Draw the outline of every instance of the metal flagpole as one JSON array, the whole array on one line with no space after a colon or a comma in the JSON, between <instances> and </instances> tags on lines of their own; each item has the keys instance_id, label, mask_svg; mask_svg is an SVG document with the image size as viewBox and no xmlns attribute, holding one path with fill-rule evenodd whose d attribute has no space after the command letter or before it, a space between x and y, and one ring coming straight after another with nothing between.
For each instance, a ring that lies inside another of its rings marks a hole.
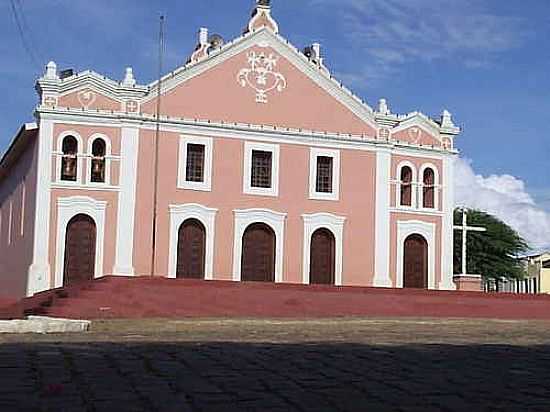
<instances>
[{"instance_id":1,"label":"metal flagpole","mask_svg":"<svg viewBox=\"0 0 550 412\"><path fill-rule=\"evenodd\" d=\"M154 162L153 166L154 170L153 208L152 237L151 273L150 274L152 278L155 275L156 255L157 225L158 213L158 167L159 151L160 129L161 97L163 63L164 49L164 22L165 18L162 14L160 18L159 45L158 78L157 104L156 109L156 127L154 147Z\"/></svg>"}]
</instances>

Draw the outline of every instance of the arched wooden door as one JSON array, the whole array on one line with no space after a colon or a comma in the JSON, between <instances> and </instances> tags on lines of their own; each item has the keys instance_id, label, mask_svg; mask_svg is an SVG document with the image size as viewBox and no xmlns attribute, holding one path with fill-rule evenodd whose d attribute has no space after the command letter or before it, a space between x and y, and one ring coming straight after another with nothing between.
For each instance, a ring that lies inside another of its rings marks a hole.
<instances>
[{"instance_id":1,"label":"arched wooden door","mask_svg":"<svg viewBox=\"0 0 550 412\"><path fill-rule=\"evenodd\" d=\"M411 235L405 240L404 249L404 287L407 288L426 289L428 286L428 244L424 237L417 235Z\"/></svg>"},{"instance_id":2,"label":"arched wooden door","mask_svg":"<svg viewBox=\"0 0 550 412\"><path fill-rule=\"evenodd\" d=\"M310 283L312 284L335 285L335 239L333 234L327 229L319 229L313 233L311 240L310 253Z\"/></svg>"},{"instance_id":3,"label":"arched wooden door","mask_svg":"<svg viewBox=\"0 0 550 412\"><path fill-rule=\"evenodd\" d=\"M78 214L68 222L65 243L64 270L64 286L80 283L94 279L95 275L96 241L96 225L92 218L83 214Z\"/></svg>"},{"instance_id":4,"label":"arched wooden door","mask_svg":"<svg viewBox=\"0 0 550 412\"><path fill-rule=\"evenodd\" d=\"M241 281L271 282L275 282L275 264L276 242L276 236L272 229L265 224L257 223L252 225L247 228L243 236L242 245L241 276Z\"/></svg>"},{"instance_id":5,"label":"arched wooden door","mask_svg":"<svg viewBox=\"0 0 550 412\"><path fill-rule=\"evenodd\" d=\"M189 219L182 224L179 230L178 237L177 274L177 278L200 279L204 279L205 275L205 260L206 238L206 231L202 223L195 219Z\"/></svg>"}]
</instances>

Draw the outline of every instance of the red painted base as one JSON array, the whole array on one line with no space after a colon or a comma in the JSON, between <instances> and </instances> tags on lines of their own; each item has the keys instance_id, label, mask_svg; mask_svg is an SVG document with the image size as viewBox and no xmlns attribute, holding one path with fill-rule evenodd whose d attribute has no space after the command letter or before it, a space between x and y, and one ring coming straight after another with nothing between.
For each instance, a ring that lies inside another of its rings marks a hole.
<instances>
[{"instance_id":1,"label":"red painted base","mask_svg":"<svg viewBox=\"0 0 550 412\"><path fill-rule=\"evenodd\" d=\"M255 318L263 317L306 318L357 316L390 317L439 317L518 319L550 319L550 296L487 294L460 291L456 292L367 288L344 288L296 285L281 285L254 283L213 282L163 279L107 277L82 286L46 292L22 301L12 311L9 317L19 317L25 314L37 314L59 317L87 319L116 318L187 318L210 317Z\"/></svg>"},{"instance_id":2,"label":"red painted base","mask_svg":"<svg viewBox=\"0 0 550 412\"><path fill-rule=\"evenodd\" d=\"M478 292L482 291L482 277L478 275L456 275L453 279L457 289L457 291L474 292Z\"/></svg>"}]
</instances>

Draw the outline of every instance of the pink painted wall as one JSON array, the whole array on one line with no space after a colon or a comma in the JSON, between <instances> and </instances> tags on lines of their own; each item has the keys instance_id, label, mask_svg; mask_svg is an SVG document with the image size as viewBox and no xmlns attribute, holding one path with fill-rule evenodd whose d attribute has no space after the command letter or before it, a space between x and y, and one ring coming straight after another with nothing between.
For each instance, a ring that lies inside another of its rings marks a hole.
<instances>
[{"instance_id":1,"label":"pink painted wall","mask_svg":"<svg viewBox=\"0 0 550 412\"><path fill-rule=\"evenodd\" d=\"M374 270L375 156L372 152L341 150L341 198L339 202L309 200L309 147L296 145L280 144L280 157L279 198L243 195L244 140L225 138L215 138L214 145L212 192L202 192L177 189L177 178L179 134L164 132L161 136L159 173L160 179L157 265L155 272L159 275L166 275L168 270L169 236L169 219L168 208L170 204L196 203L219 209L216 222L214 273L216 279L231 279L233 264L234 218L233 209L264 208L288 214L285 231L284 260L284 282L300 283L302 276L303 230L302 214L328 212L347 218L344 230L344 255L343 280L346 285L371 285ZM153 132L142 132L140 146L135 240L134 249L134 261L137 273L146 275L150 273L153 170Z\"/></svg>"},{"instance_id":2,"label":"pink painted wall","mask_svg":"<svg viewBox=\"0 0 550 412\"><path fill-rule=\"evenodd\" d=\"M0 278L1 282L0 297L16 299L26 296L27 288L28 270L32 262L33 256L34 228L35 218L37 163L37 133L32 133L35 135L32 140L11 170L9 175L0 184L0 211L1 215L0 240ZM8 244L10 202L12 206L11 235L11 242ZM23 192L25 192L25 201L23 207Z\"/></svg>"},{"instance_id":3,"label":"pink painted wall","mask_svg":"<svg viewBox=\"0 0 550 412\"><path fill-rule=\"evenodd\" d=\"M90 110L106 110L121 111L122 109L121 103L113 99L93 91L95 97L89 100L82 100L81 102L82 96L79 100L79 94L89 89L85 89L81 91L70 93L60 97L58 100L58 107L75 108L83 108L85 107Z\"/></svg>"},{"instance_id":4,"label":"pink painted wall","mask_svg":"<svg viewBox=\"0 0 550 412\"><path fill-rule=\"evenodd\" d=\"M279 59L276 70L284 75L287 81L287 88L281 92L271 91L268 95L269 104L256 104L256 92L250 87L242 87L236 79L240 70L248 67L247 53L251 51L268 54L275 51L269 48L253 47L238 55L167 92L162 101L162 113L169 116L204 119L215 121L250 123L260 125L275 125L279 127L287 127L321 131L358 134L376 136L374 129L363 121L312 81L283 57ZM142 105L142 112L154 115L156 108L156 98Z\"/></svg>"}]
</instances>

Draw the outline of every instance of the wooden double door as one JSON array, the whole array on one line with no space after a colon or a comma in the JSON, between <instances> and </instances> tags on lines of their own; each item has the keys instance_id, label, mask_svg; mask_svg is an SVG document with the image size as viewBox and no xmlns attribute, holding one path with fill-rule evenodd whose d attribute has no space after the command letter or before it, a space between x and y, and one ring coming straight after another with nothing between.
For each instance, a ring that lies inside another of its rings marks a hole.
<instances>
[{"instance_id":1,"label":"wooden double door","mask_svg":"<svg viewBox=\"0 0 550 412\"><path fill-rule=\"evenodd\" d=\"M428 289L428 244L424 237L420 235L411 235L405 240L404 249L404 265L403 263L404 277L404 288L423 289Z\"/></svg>"},{"instance_id":2,"label":"wooden double door","mask_svg":"<svg viewBox=\"0 0 550 412\"><path fill-rule=\"evenodd\" d=\"M267 224L257 223L248 227L243 235L242 244L241 277L241 281L268 282L275 282L276 238L275 233Z\"/></svg>"},{"instance_id":3,"label":"wooden double door","mask_svg":"<svg viewBox=\"0 0 550 412\"><path fill-rule=\"evenodd\" d=\"M333 234L327 229L319 229L313 233L311 240L310 251L310 284L335 285L335 239Z\"/></svg>"},{"instance_id":4,"label":"wooden double door","mask_svg":"<svg viewBox=\"0 0 550 412\"><path fill-rule=\"evenodd\" d=\"M79 214L71 219L68 224L66 233L65 242L64 271L64 286L72 285L95 279L96 244L96 225L92 218L84 214Z\"/></svg>"},{"instance_id":5,"label":"wooden double door","mask_svg":"<svg viewBox=\"0 0 550 412\"><path fill-rule=\"evenodd\" d=\"M176 278L199 279L204 279L205 275L206 238L206 232L205 228L201 222L195 219L189 219L182 224L178 233L178 246Z\"/></svg>"}]
</instances>

